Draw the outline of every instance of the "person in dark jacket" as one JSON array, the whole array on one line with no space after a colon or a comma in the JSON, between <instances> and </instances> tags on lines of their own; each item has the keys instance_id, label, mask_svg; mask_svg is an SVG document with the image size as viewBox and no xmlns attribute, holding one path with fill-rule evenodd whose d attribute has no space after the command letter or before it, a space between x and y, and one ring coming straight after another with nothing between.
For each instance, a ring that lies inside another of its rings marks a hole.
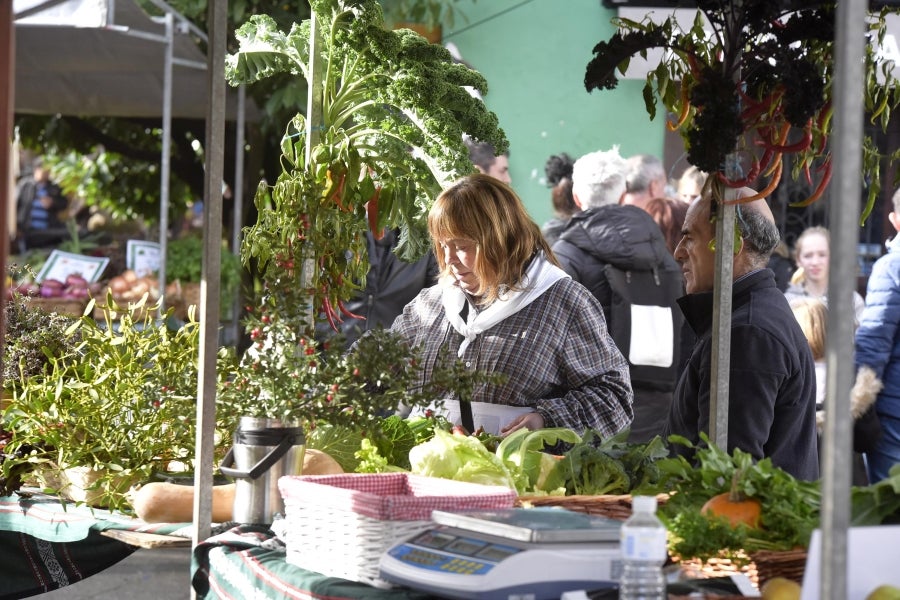
<instances>
[{"instance_id":1,"label":"person in dark jacket","mask_svg":"<svg viewBox=\"0 0 900 600\"><path fill-rule=\"evenodd\" d=\"M398 241L398 231L387 229L381 240L376 240L371 233L367 233L367 246L370 265L364 288L354 298L344 303L349 312L361 316L360 320L343 315L343 322L337 324L348 348L366 331L380 327L389 328L407 304L415 298L421 290L436 284L439 271L433 252L429 251L424 257L413 263L402 261L393 251ZM336 334L327 324L320 325L317 332L319 339L326 339Z\"/></svg>"},{"instance_id":2,"label":"person in dark jacket","mask_svg":"<svg viewBox=\"0 0 900 600\"><path fill-rule=\"evenodd\" d=\"M886 243L887 253L879 258L873 266L867 285L865 304L855 336L857 379L858 386L862 370L870 369L880 388L875 405L875 411L882 433L874 443L874 447L866 451L869 481L874 484L888 477L893 466L900 463L900 189L893 196L893 211L888 214L890 223L899 234Z\"/></svg>"},{"instance_id":3,"label":"person in dark jacket","mask_svg":"<svg viewBox=\"0 0 900 600\"><path fill-rule=\"evenodd\" d=\"M668 249L661 230L648 213L637 206L624 206L617 204L625 191L626 164L615 148L609 151L594 152L579 158L573 169L573 196L581 211L574 215L551 248L564 270L575 280L583 284L601 303L610 330L619 348L628 359L634 398L634 416L628 440L635 443L645 442L662 433L668 413L677 376L678 352L682 320L675 301L683 293L680 270ZM611 267L625 272L625 278L639 281L639 272L647 275L625 298L614 288L609 274ZM636 309L643 311L640 318L633 318ZM619 304L630 304L620 311Z\"/></svg>"},{"instance_id":4,"label":"person in dark jacket","mask_svg":"<svg viewBox=\"0 0 900 600\"><path fill-rule=\"evenodd\" d=\"M63 195L59 186L50 179L50 173L41 158L36 158L32 165L32 174L23 178L17 186L17 239L20 251L35 248L56 245L68 237L68 232L59 215L68 207L68 199Z\"/></svg>"},{"instance_id":5,"label":"person in dark jacket","mask_svg":"<svg viewBox=\"0 0 900 600\"><path fill-rule=\"evenodd\" d=\"M757 459L770 458L774 465L802 480L816 480L819 476L816 423L816 391L814 361L807 341L785 297L776 286L774 273L765 266L780 237L772 213L763 198L738 205L736 219L737 236L733 265L731 343L728 404L727 450L741 449ZM692 203L687 214L681 240L676 248L675 257L682 266L687 294L678 301L697 338L694 349L676 388L666 432L683 436L695 444L701 443L700 432L709 433L711 373L713 296L715 269L715 221L711 196L705 194ZM691 449L675 444L672 452L692 458ZM740 192L740 198L749 198L757 193L745 187Z\"/></svg>"}]
</instances>

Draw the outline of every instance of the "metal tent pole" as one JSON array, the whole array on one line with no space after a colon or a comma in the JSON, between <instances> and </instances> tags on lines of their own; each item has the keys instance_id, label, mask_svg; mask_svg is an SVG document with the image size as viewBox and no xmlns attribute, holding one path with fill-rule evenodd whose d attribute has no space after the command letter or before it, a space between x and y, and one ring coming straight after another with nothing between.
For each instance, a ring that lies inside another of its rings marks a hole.
<instances>
[{"instance_id":1,"label":"metal tent pole","mask_svg":"<svg viewBox=\"0 0 900 600\"><path fill-rule=\"evenodd\" d=\"M216 412L216 359L219 333L223 179L225 103L225 89L224 68L227 1L209 2L208 11L209 36L207 81L208 85L208 104L206 121L204 207L203 219L204 241L200 305L200 338L196 435L195 494L193 508L193 546L210 536L211 530L215 416Z\"/></svg>"},{"instance_id":2,"label":"metal tent pole","mask_svg":"<svg viewBox=\"0 0 900 600\"><path fill-rule=\"evenodd\" d=\"M820 587L832 600L844 600L847 596L847 530L850 522L852 435L849 392L854 377L852 356L854 344L854 320L847 317L853 314L853 294L856 278L856 242L859 230L860 204L860 174L862 167L864 80L863 65L867 6L866 0L842 0L837 2L835 51L834 102L835 177L830 191L829 214L831 229L826 361L827 365L826 412L822 482L822 563Z\"/></svg>"},{"instance_id":3,"label":"metal tent pole","mask_svg":"<svg viewBox=\"0 0 900 600\"><path fill-rule=\"evenodd\" d=\"M239 256L242 236L243 216L243 196L245 131L246 89L243 84L238 87L235 129L235 177L232 192L232 222L231 251L234 255ZM232 300L231 322L232 338L236 344L240 337L241 330L240 323L240 286L235 290Z\"/></svg>"},{"instance_id":4,"label":"metal tent pole","mask_svg":"<svg viewBox=\"0 0 900 600\"><path fill-rule=\"evenodd\" d=\"M174 44L174 19L172 13L166 13L165 18L166 37L164 69L161 166L160 175L160 206L159 245L160 257L158 275L158 283L161 296L165 302L166 278L166 266L167 238L169 223L168 219L171 158L171 137L173 70ZM160 311L165 308L161 304Z\"/></svg>"},{"instance_id":5,"label":"metal tent pole","mask_svg":"<svg viewBox=\"0 0 900 600\"><path fill-rule=\"evenodd\" d=\"M15 33L12 2L2 2L0 6L0 30L8 34L3 36L7 41L0 43L0 79L8 82L0 96L0 175L0 213L2 217L0 224L0 265L3 269L4 276L0 280L0 364L2 364L6 327L4 306L7 257L9 250L9 237L11 224L6 221L15 213L9 209L15 205L11 149L13 113L15 93Z\"/></svg>"}]
</instances>

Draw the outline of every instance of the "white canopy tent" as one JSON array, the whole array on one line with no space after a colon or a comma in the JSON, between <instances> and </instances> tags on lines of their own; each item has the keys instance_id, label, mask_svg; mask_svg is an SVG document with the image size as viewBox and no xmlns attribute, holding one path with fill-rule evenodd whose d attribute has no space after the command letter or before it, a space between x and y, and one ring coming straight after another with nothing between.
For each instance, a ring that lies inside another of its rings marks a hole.
<instances>
[{"instance_id":1,"label":"white canopy tent","mask_svg":"<svg viewBox=\"0 0 900 600\"><path fill-rule=\"evenodd\" d=\"M13 0L16 38L15 109L16 113L90 116L161 117L165 100L171 103L171 118L205 118L208 104L205 73L206 55L197 42L206 42L206 34L161 2L156 2L162 11L173 17L173 31L167 31L166 17L151 18L132 0ZM228 100L227 118L236 119L238 105L236 92L232 90ZM167 61L171 61L171 82L167 91L166 73Z\"/></svg>"}]
</instances>

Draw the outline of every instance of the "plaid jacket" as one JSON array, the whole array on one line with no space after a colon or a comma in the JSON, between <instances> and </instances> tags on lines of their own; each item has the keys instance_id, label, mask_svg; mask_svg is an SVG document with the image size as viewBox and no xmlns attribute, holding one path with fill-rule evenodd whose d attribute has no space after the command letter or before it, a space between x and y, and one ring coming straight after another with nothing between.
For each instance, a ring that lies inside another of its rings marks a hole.
<instances>
[{"instance_id":1,"label":"plaid jacket","mask_svg":"<svg viewBox=\"0 0 900 600\"><path fill-rule=\"evenodd\" d=\"M632 404L633 396L627 363L608 334L601 304L580 284L566 278L555 283L538 299L480 335L467 348L462 357L468 367L488 372L499 372L507 375L507 382L501 385L482 385L477 388L471 401L530 407L541 414L547 427L567 427L581 434L587 429L595 429L606 437L629 427L633 417ZM455 357L464 338L448 324L441 301L442 284L424 290L408 305L392 326L392 331L399 333L411 344L423 348L423 378L429 378L442 347L449 346L450 356Z\"/></svg>"}]
</instances>

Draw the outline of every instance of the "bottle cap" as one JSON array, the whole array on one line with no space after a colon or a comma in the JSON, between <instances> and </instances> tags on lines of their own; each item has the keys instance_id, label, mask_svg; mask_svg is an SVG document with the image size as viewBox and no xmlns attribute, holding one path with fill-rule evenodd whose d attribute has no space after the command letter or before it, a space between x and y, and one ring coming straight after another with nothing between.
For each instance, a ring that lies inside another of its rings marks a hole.
<instances>
[{"instance_id":1,"label":"bottle cap","mask_svg":"<svg viewBox=\"0 0 900 600\"><path fill-rule=\"evenodd\" d=\"M657 506L657 498L654 496L633 496L632 503L633 512L644 512L655 513Z\"/></svg>"}]
</instances>

